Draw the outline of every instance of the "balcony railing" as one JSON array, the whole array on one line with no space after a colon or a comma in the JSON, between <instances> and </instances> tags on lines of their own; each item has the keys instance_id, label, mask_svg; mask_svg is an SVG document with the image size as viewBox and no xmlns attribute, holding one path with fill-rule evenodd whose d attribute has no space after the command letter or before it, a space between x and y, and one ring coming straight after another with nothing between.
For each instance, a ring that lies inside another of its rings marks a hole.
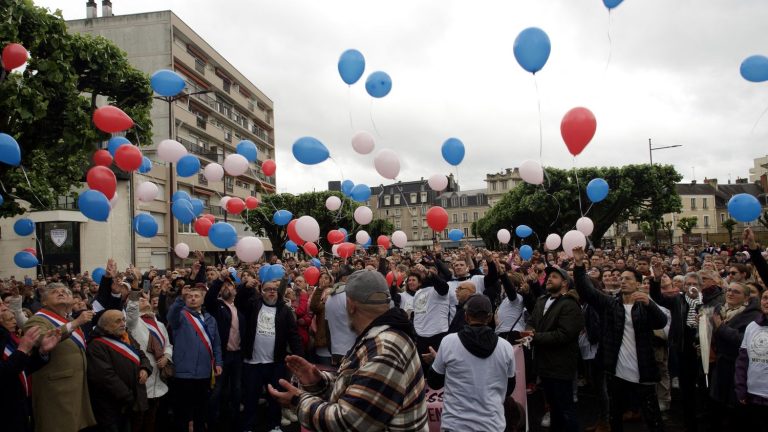
<instances>
[{"instance_id":1,"label":"balcony railing","mask_svg":"<svg viewBox=\"0 0 768 432\"><path fill-rule=\"evenodd\" d=\"M204 174L202 173L198 173L198 183L202 185L207 186L208 185L208 181Z\"/></svg>"},{"instance_id":2,"label":"balcony railing","mask_svg":"<svg viewBox=\"0 0 768 432\"><path fill-rule=\"evenodd\" d=\"M223 155L213 152L206 148L197 144L182 138L178 138L178 141L190 152L197 155L205 157L205 158L218 163L223 163Z\"/></svg>"}]
</instances>

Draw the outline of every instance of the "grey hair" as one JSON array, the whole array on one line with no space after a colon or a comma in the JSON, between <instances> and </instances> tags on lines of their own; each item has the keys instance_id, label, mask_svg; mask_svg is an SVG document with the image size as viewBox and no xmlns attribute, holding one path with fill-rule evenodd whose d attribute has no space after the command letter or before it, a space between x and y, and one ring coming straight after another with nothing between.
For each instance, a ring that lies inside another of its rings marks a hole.
<instances>
[{"instance_id":1,"label":"grey hair","mask_svg":"<svg viewBox=\"0 0 768 432\"><path fill-rule=\"evenodd\" d=\"M62 283L58 282L52 282L54 283L49 283L43 286L41 289L42 290L41 295L43 297L47 296L50 292L56 289L65 288L71 295L71 292L68 286Z\"/></svg>"},{"instance_id":2,"label":"grey hair","mask_svg":"<svg viewBox=\"0 0 768 432\"><path fill-rule=\"evenodd\" d=\"M698 286L701 286L703 282L702 281L700 274L696 272L690 272L686 274L684 278L685 278L686 281L689 278L695 278L697 282Z\"/></svg>"},{"instance_id":3,"label":"grey hair","mask_svg":"<svg viewBox=\"0 0 768 432\"><path fill-rule=\"evenodd\" d=\"M685 280L685 276L681 275L677 275L672 279L674 283L676 281L683 282L683 284Z\"/></svg>"}]
</instances>

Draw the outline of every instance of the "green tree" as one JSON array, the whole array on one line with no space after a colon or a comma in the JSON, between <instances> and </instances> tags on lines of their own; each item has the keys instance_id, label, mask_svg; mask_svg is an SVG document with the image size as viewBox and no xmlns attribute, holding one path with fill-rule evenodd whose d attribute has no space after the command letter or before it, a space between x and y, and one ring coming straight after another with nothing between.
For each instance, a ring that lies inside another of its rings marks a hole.
<instances>
[{"instance_id":1,"label":"green tree","mask_svg":"<svg viewBox=\"0 0 768 432\"><path fill-rule=\"evenodd\" d=\"M13 216L24 211L12 197L17 197L28 202L36 209L53 207L57 197L70 194L72 187L83 181L91 154L108 135L97 130L91 120L99 96L106 98L107 102L124 110L136 123L138 132L131 131L128 138L136 144L148 144L151 139L150 109L152 102L152 92L147 75L131 66L124 52L105 38L68 34L60 10L53 14L46 9L34 6L30 0L3 0L0 4L0 46L13 42L21 43L32 54L24 73L10 73L0 85L0 130L14 137L21 147L23 168L0 165L0 179L5 202L0 208L0 216Z\"/></svg>"},{"instance_id":2,"label":"green tree","mask_svg":"<svg viewBox=\"0 0 768 432\"><path fill-rule=\"evenodd\" d=\"M502 228L511 228L521 224L530 225L541 241L551 232L562 234L573 229L578 218L582 216L582 211L595 222L591 240L599 245L604 234L614 223L653 217L660 221L663 214L681 210L680 198L674 186L682 177L671 165L628 165L623 167L580 168L576 177L574 170L546 169L547 179L542 187L523 183L505 195L477 224L477 231L488 247L496 247L496 232ZM611 189L605 201L591 205L586 195L586 185L591 179L601 177L607 181Z\"/></svg>"},{"instance_id":3,"label":"green tree","mask_svg":"<svg viewBox=\"0 0 768 432\"><path fill-rule=\"evenodd\" d=\"M372 245L376 245L376 238L380 235L390 235L394 229L390 222L383 220L375 220L370 224L362 227L354 221L354 210L361 205L346 198L339 192L326 191L306 193L295 195L286 193L263 196L262 202L258 208L249 212L248 217L246 221L252 231L264 235L270 239L274 253L281 257L285 243L288 239L287 232L287 226L279 226L274 223L272 218L275 211L283 209L290 211L297 218L304 215L309 215L316 219L320 227L321 237L319 243L320 248L330 254L331 248L325 237L328 231L340 228L346 228L349 234L349 241L354 242L356 232L363 229L371 236ZM333 195L342 199L342 208L338 211L329 211L325 206L326 199Z\"/></svg>"},{"instance_id":4,"label":"green tree","mask_svg":"<svg viewBox=\"0 0 768 432\"><path fill-rule=\"evenodd\" d=\"M763 214L758 217L758 222L766 228L768 228L768 211L764 211Z\"/></svg>"},{"instance_id":5,"label":"green tree","mask_svg":"<svg viewBox=\"0 0 768 432\"><path fill-rule=\"evenodd\" d=\"M685 234L690 235L697 224L698 220L699 219L695 216L691 217L686 217L680 218L678 222L677 227L681 229Z\"/></svg>"},{"instance_id":6,"label":"green tree","mask_svg":"<svg viewBox=\"0 0 768 432\"><path fill-rule=\"evenodd\" d=\"M728 218L721 223L722 227L725 228L729 235L729 243L733 243L733 234L734 228L737 224L737 223L734 219L730 218Z\"/></svg>"}]
</instances>

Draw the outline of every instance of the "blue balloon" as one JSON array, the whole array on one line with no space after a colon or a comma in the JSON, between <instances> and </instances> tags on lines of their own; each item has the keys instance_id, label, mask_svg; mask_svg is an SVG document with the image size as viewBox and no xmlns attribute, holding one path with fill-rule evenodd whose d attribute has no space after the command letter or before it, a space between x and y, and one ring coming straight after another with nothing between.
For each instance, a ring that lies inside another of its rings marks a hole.
<instances>
[{"instance_id":1,"label":"blue balloon","mask_svg":"<svg viewBox=\"0 0 768 432\"><path fill-rule=\"evenodd\" d=\"M616 7L624 1L622 0L603 0L604 5L610 10Z\"/></svg>"},{"instance_id":2,"label":"blue balloon","mask_svg":"<svg viewBox=\"0 0 768 432\"><path fill-rule=\"evenodd\" d=\"M275 265L271 265L266 273L266 279L261 282L263 283L282 279L285 274L285 269L282 265L278 264L273 264Z\"/></svg>"},{"instance_id":3,"label":"blue balloon","mask_svg":"<svg viewBox=\"0 0 768 432\"><path fill-rule=\"evenodd\" d=\"M152 162L148 157L144 156L142 158L142 162L138 170L138 172L144 174L150 172L152 168Z\"/></svg>"},{"instance_id":4,"label":"blue balloon","mask_svg":"<svg viewBox=\"0 0 768 432\"><path fill-rule=\"evenodd\" d=\"M354 49L345 50L340 57L338 63L338 70L342 79L346 84L351 85L357 82L363 74L365 69L365 59L362 53Z\"/></svg>"},{"instance_id":5,"label":"blue balloon","mask_svg":"<svg viewBox=\"0 0 768 432\"><path fill-rule=\"evenodd\" d=\"M103 277L106 273L105 269L101 267L98 267L93 270L91 274L92 280L98 284L100 284Z\"/></svg>"},{"instance_id":6,"label":"blue balloon","mask_svg":"<svg viewBox=\"0 0 768 432\"><path fill-rule=\"evenodd\" d=\"M348 231L344 228L338 228L338 231L342 232L344 235L344 241L346 242L348 240L349 234L348 236Z\"/></svg>"},{"instance_id":7,"label":"blue balloon","mask_svg":"<svg viewBox=\"0 0 768 432\"><path fill-rule=\"evenodd\" d=\"M196 217L200 215L204 209L204 204L202 200L195 198L194 198L189 202L191 202L193 210L193 212L195 216Z\"/></svg>"},{"instance_id":8,"label":"blue balloon","mask_svg":"<svg viewBox=\"0 0 768 432\"><path fill-rule=\"evenodd\" d=\"M349 196L355 201L360 202L364 202L368 200L371 195L371 191L370 187L364 184L359 184L354 186Z\"/></svg>"},{"instance_id":9,"label":"blue balloon","mask_svg":"<svg viewBox=\"0 0 768 432\"><path fill-rule=\"evenodd\" d=\"M277 210L273 215L273 221L276 225L281 226L287 225L290 221L294 215L290 211L286 210Z\"/></svg>"},{"instance_id":10,"label":"blue balloon","mask_svg":"<svg viewBox=\"0 0 768 432\"><path fill-rule=\"evenodd\" d=\"M741 76L748 81L753 82L761 82L768 81L768 57L761 55L754 55L749 57L748 57L741 63L740 70Z\"/></svg>"},{"instance_id":11,"label":"blue balloon","mask_svg":"<svg viewBox=\"0 0 768 432\"><path fill-rule=\"evenodd\" d=\"M184 200L191 201L191 196L186 192L182 190L178 190L172 195L171 200L173 202L180 200Z\"/></svg>"},{"instance_id":12,"label":"blue balloon","mask_svg":"<svg viewBox=\"0 0 768 432\"><path fill-rule=\"evenodd\" d=\"M530 245L523 245L520 249L519 253L521 258L525 260L530 260L533 255L533 251Z\"/></svg>"},{"instance_id":13,"label":"blue balloon","mask_svg":"<svg viewBox=\"0 0 768 432\"><path fill-rule=\"evenodd\" d=\"M14 231L17 235L22 236L27 236L33 233L35 229L35 224L31 219L27 218L23 218L18 220L14 224Z\"/></svg>"},{"instance_id":14,"label":"blue balloon","mask_svg":"<svg viewBox=\"0 0 768 432\"><path fill-rule=\"evenodd\" d=\"M133 222L133 230L138 234L143 237L150 238L156 236L158 231L158 226L157 222L154 217L147 213L139 213L134 217Z\"/></svg>"},{"instance_id":15,"label":"blue balloon","mask_svg":"<svg viewBox=\"0 0 768 432\"><path fill-rule=\"evenodd\" d=\"M525 238L529 236L533 233L533 231L529 226L525 225L519 225L515 230L515 232L518 237Z\"/></svg>"},{"instance_id":16,"label":"blue balloon","mask_svg":"<svg viewBox=\"0 0 768 432\"><path fill-rule=\"evenodd\" d=\"M176 219L185 224L191 223L195 218L195 214L191 200L185 200L181 199L172 203L172 213Z\"/></svg>"},{"instance_id":17,"label":"blue balloon","mask_svg":"<svg viewBox=\"0 0 768 432\"><path fill-rule=\"evenodd\" d=\"M365 249L369 247L372 243L372 241L370 237L369 237L367 241L362 245L362 248Z\"/></svg>"},{"instance_id":18,"label":"blue balloon","mask_svg":"<svg viewBox=\"0 0 768 432\"><path fill-rule=\"evenodd\" d=\"M83 215L84 215L90 219L98 221L106 221L110 212L110 206L109 201L103 193L95 190L86 190L78 196L78 207Z\"/></svg>"},{"instance_id":19,"label":"blue balloon","mask_svg":"<svg viewBox=\"0 0 768 432\"><path fill-rule=\"evenodd\" d=\"M759 217L762 211L760 203L753 195L742 193L731 197L728 203L727 207L730 214L736 221L745 223L754 221Z\"/></svg>"},{"instance_id":20,"label":"blue balloon","mask_svg":"<svg viewBox=\"0 0 768 432\"><path fill-rule=\"evenodd\" d=\"M344 180L341 185L341 189L342 193L346 196L350 196L355 186L354 182L350 180Z\"/></svg>"},{"instance_id":21,"label":"blue balloon","mask_svg":"<svg viewBox=\"0 0 768 432\"><path fill-rule=\"evenodd\" d=\"M449 239L455 242L460 241L464 236L464 234L462 230L458 229L453 229L449 231L448 236Z\"/></svg>"},{"instance_id":22,"label":"blue balloon","mask_svg":"<svg viewBox=\"0 0 768 432\"><path fill-rule=\"evenodd\" d=\"M157 71L151 76L150 81L151 86L154 91L161 96L168 97L172 97L177 95L183 91L186 86L186 83L182 77L174 71L165 69L162 69Z\"/></svg>"},{"instance_id":23,"label":"blue balloon","mask_svg":"<svg viewBox=\"0 0 768 432\"><path fill-rule=\"evenodd\" d=\"M109 139L107 149L114 159L114 157L118 148L123 145L130 144L130 141L126 138L122 136L116 136Z\"/></svg>"},{"instance_id":24,"label":"blue balloon","mask_svg":"<svg viewBox=\"0 0 768 432\"><path fill-rule=\"evenodd\" d=\"M234 268L230 267L229 272L231 276L232 279L234 280L235 284L239 284L241 283L241 279L237 276L237 272Z\"/></svg>"},{"instance_id":25,"label":"blue balloon","mask_svg":"<svg viewBox=\"0 0 768 432\"><path fill-rule=\"evenodd\" d=\"M38 264L38 259L34 255L29 252L22 251L15 254L14 258L14 262L18 267L23 268L35 268Z\"/></svg>"},{"instance_id":26,"label":"blue balloon","mask_svg":"<svg viewBox=\"0 0 768 432\"><path fill-rule=\"evenodd\" d=\"M295 141L292 147L292 153L296 160L307 165L312 165L320 163L326 160L330 156L328 150L324 144L318 140L312 137L302 137Z\"/></svg>"},{"instance_id":27,"label":"blue balloon","mask_svg":"<svg viewBox=\"0 0 768 432\"><path fill-rule=\"evenodd\" d=\"M0 162L13 166L18 166L21 161L21 154L19 145L15 139L9 135L4 133L0 133Z\"/></svg>"},{"instance_id":28,"label":"blue balloon","mask_svg":"<svg viewBox=\"0 0 768 432\"><path fill-rule=\"evenodd\" d=\"M321 267L321 263L319 259L315 258L312 258L310 261L312 265L316 267L316 268L320 268Z\"/></svg>"},{"instance_id":29,"label":"blue balloon","mask_svg":"<svg viewBox=\"0 0 768 432\"><path fill-rule=\"evenodd\" d=\"M597 203L603 200L607 197L609 190L609 185L604 179L600 178L595 178L588 183L586 190L588 198L594 203Z\"/></svg>"},{"instance_id":30,"label":"blue balloon","mask_svg":"<svg viewBox=\"0 0 768 432\"><path fill-rule=\"evenodd\" d=\"M368 94L375 98L382 98L388 95L392 87L392 82L390 76L386 73L381 71L377 71L370 74L366 80L365 87Z\"/></svg>"},{"instance_id":31,"label":"blue balloon","mask_svg":"<svg viewBox=\"0 0 768 432\"><path fill-rule=\"evenodd\" d=\"M4 199L2 195L0 195L0 204L1 206L4 202Z\"/></svg>"},{"instance_id":32,"label":"blue balloon","mask_svg":"<svg viewBox=\"0 0 768 432\"><path fill-rule=\"evenodd\" d=\"M534 74L543 68L547 61L550 54L551 48L550 40L544 31L535 27L524 29L515 39L513 49L515 58L523 69Z\"/></svg>"},{"instance_id":33,"label":"blue balloon","mask_svg":"<svg viewBox=\"0 0 768 432\"><path fill-rule=\"evenodd\" d=\"M241 140L237 145L236 150L237 154L244 156L249 162L255 162L257 159L257 155L258 153L256 145L250 140Z\"/></svg>"},{"instance_id":34,"label":"blue balloon","mask_svg":"<svg viewBox=\"0 0 768 432\"><path fill-rule=\"evenodd\" d=\"M298 247L296 243L290 240L288 240L285 244L285 249L292 253L296 253L298 251Z\"/></svg>"},{"instance_id":35,"label":"blue balloon","mask_svg":"<svg viewBox=\"0 0 768 432\"><path fill-rule=\"evenodd\" d=\"M448 138L442 145L441 150L443 158L450 164L455 166L459 165L462 161L465 155L465 149L462 141L456 138Z\"/></svg>"},{"instance_id":36,"label":"blue balloon","mask_svg":"<svg viewBox=\"0 0 768 432\"><path fill-rule=\"evenodd\" d=\"M271 266L270 264L265 264L260 267L258 277L259 275L259 279L262 283L265 282L268 273Z\"/></svg>"},{"instance_id":37,"label":"blue balloon","mask_svg":"<svg viewBox=\"0 0 768 432\"><path fill-rule=\"evenodd\" d=\"M179 177L190 177L195 175L199 172L201 164L199 160L195 155L187 154L179 159L176 166L176 170Z\"/></svg>"},{"instance_id":38,"label":"blue balloon","mask_svg":"<svg viewBox=\"0 0 768 432\"><path fill-rule=\"evenodd\" d=\"M235 229L231 224L224 222L217 222L211 226L208 237L213 244L218 247L224 249L232 247L237 243L237 233Z\"/></svg>"}]
</instances>

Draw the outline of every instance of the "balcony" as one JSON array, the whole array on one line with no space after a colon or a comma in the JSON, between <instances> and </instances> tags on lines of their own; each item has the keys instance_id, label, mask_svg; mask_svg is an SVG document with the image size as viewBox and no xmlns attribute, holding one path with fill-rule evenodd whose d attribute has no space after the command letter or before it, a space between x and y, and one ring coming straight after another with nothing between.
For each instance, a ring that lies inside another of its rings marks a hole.
<instances>
[{"instance_id":1,"label":"balcony","mask_svg":"<svg viewBox=\"0 0 768 432\"><path fill-rule=\"evenodd\" d=\"M198 182L199 184L204 186L208 186L208 181L206 177L205 177L203 173L198 173Z\"/></svg>"},{"instance_id":2,"label":"balcony","mask_svg":"<svg viewBox=\"0 0 768 432\"><path fill-rule=\"evenodd\" d=\"M211 161L219 163L223 163L223 155L215 152L212 152L208 149L195 143L188 140L182 138L178 138L177 141L181 143L189 152L199 156L201 156Z\"/></svg>"}]
</instances>

